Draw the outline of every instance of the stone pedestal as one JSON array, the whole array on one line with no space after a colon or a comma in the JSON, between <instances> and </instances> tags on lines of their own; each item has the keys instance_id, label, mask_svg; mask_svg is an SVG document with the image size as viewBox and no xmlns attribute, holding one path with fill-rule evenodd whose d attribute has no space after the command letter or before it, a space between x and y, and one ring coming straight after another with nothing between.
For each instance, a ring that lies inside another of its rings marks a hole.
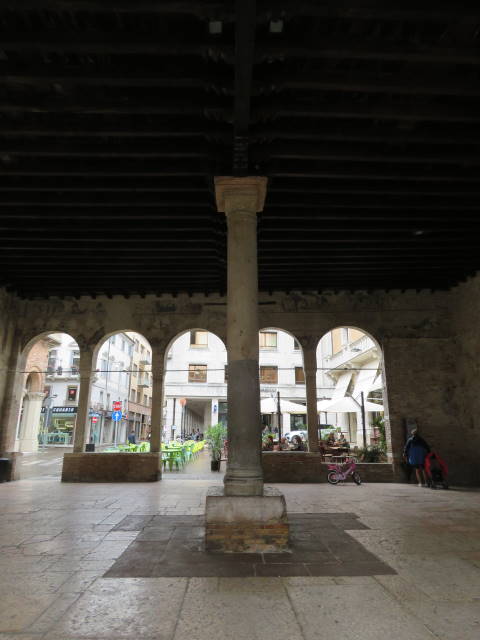
<instances>
[{"instance_id":1,"label":"stone pedestal","mask_svg":"<svg viewBox=\"0 0 480 640\"><path fill-rule=\"evenodd\" d=\"M212 552L235 553L275 553L288 551L289 537L289 529L285 498L278 490L270 487L264 487L263 495L257 496L237 496L225 495L223 487L209 487L206 500L206 516L205 520L206 534L206 550Z\"/></svg>"}]
</instances>

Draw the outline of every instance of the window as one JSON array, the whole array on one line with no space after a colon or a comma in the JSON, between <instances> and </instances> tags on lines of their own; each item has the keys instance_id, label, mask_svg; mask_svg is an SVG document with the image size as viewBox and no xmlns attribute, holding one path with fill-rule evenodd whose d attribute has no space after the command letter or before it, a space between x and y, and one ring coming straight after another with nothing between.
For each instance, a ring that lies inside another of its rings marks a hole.
<instances>
[{"instance_id":1,"label":"window","mask_svg":"<svg viewBox=\"0 0 480 640\"><path fill-rule=\"evenodd\" d=\"M260 382L266 384L278 384L278 367L274 366L260 366Z\"/></svg>"},{"instance_id":2,"label":"window","mask_svg":"<svg viewBox=\"0 0 480 640\"><path fill-rule=\"evenodd\" d=\"M145 347L142 345L140 345L140 352L142 356L145 352Z\"/></svg>"},{"instance_id":3,"label":"window","mask_svg":"<svg viewBox=\"0 0 480 640\"><path fill-rule=\"evenodd\" d=\"M124 353L126 350L126 343L124 339L122 339L121 342L121 348Z\"/></svg>"},{"instance_id":4,"label":"window","mask_svg":"<svg viewBox=\"0 0 480 640\"><path fill-rule=\"evenodd\" d=\"M293 347L295 351L300 351L301 349L300 343L295 339L294 340L294 347Z\"/></svg>"},{"instance_id":5,"label":"window","mask_svg":"<svg viewBox=\"0 0 480 640\"><path fill-rule=\"evenodd\" d=\"M295 384L305 384L305 376L304 372L303 367L295 367Z\"/></svg>"},{"instance_id":6,"label":"window","mask_svg":"<svg viewBox=\"0 0 480 640\"><path fill-rule=\"evenodd\" d=\"M133 367L132 376L137 377L138 370L138 366L134 364Z\"/></svg>"},{"instance_id":7,"label":"window","mask_svg":"<svg viewBox=\"0 0 480 640\"><path fill-rule=\"evenodd\" d=\"M111 343L111 345L115 345L116 341L116 336L114 335L112 335L110 339Z\"/></svg>"},{"instance_id":8,"label":"window","mask_svg":"<svg viewBox=\"0 0 480 640\"><path fill-rule=\"evenodd\" d=\"M102 359L100 363L100 372L101 376L105 378L107 376L108 364L107 360L106 359Z\"/></svg>"},{"instance_id":9,"label":"window","mask_svg":"<svg viewBox=\"0 0 480 640\"><path fill-rule=\"evenodd\" d=\"M224 368L224 382L227 383L228 381L228 365L225 365Z\"/></svg>"},{"instance_id":10,"label":"window","mask_svg":"<svg viewBox=\"0 0 480 640\"><path fill-rule=\"evenodd\" d=\"M146 407L148 404L147 396L145 393L143 396L143 403Z\"/></svg>"},{"instance_id":11,"label":"window","mask_svg":"<svg viewBox=\"0 0 480 640\"><path fill-rule=\"evenodd\" d=\"M259 345L261 349L277 349L277 332L269 332L263 331L259 333Z\"/></svg>"},{"instance_id":12,"label":"window","mask_svg":"<svg viewBox=\"0 0 480 640\"><path fill-rule=\"evenodd\" d=\"M202 331L190 331L190 348L206 348L208 345L208 332Z\"/></svg>"},{"instance_id":13,"label":"window","mask_svg":"<svg viewBox=\"0 0 480 640\"><path fill-rule=\"evenodd\" d=\"M76 376L79 372L80 360L80 351L76 350L75 349L72 353L72 359L71 374Z\"/></svg>"},{"instance_id":14,"label":"window","mask_svg":"<svg viewBox=\"0 0 480 640\"><path fill-rule=\"evenodd\" d=\"M141 395L140 391L137 390L136 395L136 401L139 405L141 400Z\"/></svg>"},{"instance_id":15,"label":"window","mask_svg":"<svg viewBox=\"0 0 480 640\"><path fill-rule=\"evenodd\" d=\"M139 353L139 342L136 338L134 342L135 348L135 352Z\"/></svg>"},{"instance_id":16,"label":"window","mask_svg":"<svg viewBox=\"0 0 480 640\"><path fill-rule=\"evenodd\" d=\"M188 382L194 382L198 383L207 382L207 365L189 364L189 375Z\"/></svg>"},{"instance_id":17,"label":"window","mask_svg":"<svg viewBox=\"0 0 480 640\"><path fill-rule=\"evenodd\" d=\"M133 402L135 402L135 390L133 389L131 389L130 394L130 400Z\"/></svg>"},{"instance_id":18,"label":"window","mask_svg":"<svg viewBox=\"0 0 480 640\"><path fill-rule=\"evenodd\" d=\"M76 401L77 397L77 387L71 387L69 386L67 390L67 400L70 401Z\"/></svg>"},{"instance_id":19,"label":"window","mask_svg":"<svg viewBox=\"0 0 480 640\"><path fill-rule=\"evenodd\" d=\"M111 394L107 393L107 410L110 410L111 406L110 399L110 395Z\"/></svg>"},{"instance_id":20,"label":"window","mask_svg":"<svg viewBox=\"0 0 480 640\"><path fill-rule=\"evenodd\" d=\"M57 350L51 350L48 355L47 370L47 374L53 374L55 371L57 355Z\"/></svg>"},{"instance_id":21,"label":"window","mask_svg":"<svg viewBox=\"0 0 480 640\"><path fill-rule=\"evenodd\" d=\"M101 390L99 395L100 401L100 403L103 409L104 407L104 392L102 391Z\"/></svg>"}]
</instances>

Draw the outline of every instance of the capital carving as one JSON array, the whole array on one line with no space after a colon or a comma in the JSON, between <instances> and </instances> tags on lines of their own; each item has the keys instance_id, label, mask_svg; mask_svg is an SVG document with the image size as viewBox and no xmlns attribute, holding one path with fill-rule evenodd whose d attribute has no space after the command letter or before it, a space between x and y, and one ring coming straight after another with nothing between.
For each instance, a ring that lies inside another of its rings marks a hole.
<instances>
[{"instance_id":1,"label":"capital carving","mask_svg":"<svg viewBox=\"0 0 480 640\"><path fill-rule=\"evenodd\" d=\"M227 215L233 211L239 211L255 213L262 211L264 206L267 186L267 178L262 176L235 177L231 176L218 176L214 178L217 211L226 213Z\"/></svg>"}]
</instances>

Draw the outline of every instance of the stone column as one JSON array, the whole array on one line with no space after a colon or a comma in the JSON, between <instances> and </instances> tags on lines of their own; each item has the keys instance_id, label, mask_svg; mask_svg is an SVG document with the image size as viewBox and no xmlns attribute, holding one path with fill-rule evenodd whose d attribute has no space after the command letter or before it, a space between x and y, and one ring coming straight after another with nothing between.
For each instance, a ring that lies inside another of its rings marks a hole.
<instances>
[{"instance_id":1,"label":"stone column","mask_svg":"<svg viewBox=\"0 0 480 640\"><path fill-rule=\"evenodd\" d=\"M161 443L163 423L164 382L164 366L165 350L160 347L156 347L152 345L152 395L151 426L150 453L159 453L161 450Z\"/></svg>"},{"instance_id":2,"label":"stone column","mask_svg":"<svg viewBox=\"0 0 480 640\"><path fill-rule=\"evenodd\" d=\"M19 441L19 452L36 452L38 449L38 438L39 426L42 404L45 397L44 392L26 392L23 403L23 416L20 428Z\"/></svg>"},{"instance_id":3,"label":"stone column","mask_svg":"<svg viewBox=\"0 0 480 640\"><path fill-rule=\"evenodd\" d=\"M319 452L318 423L317 398L317 369L316 348L312 346L308 346L303 349L304 367L306 387L307 411L308 438L309 452Z\"/></svg>"},{"instance_id":4,"label":"stone column","mask_svg":"<svg viewBox=\"0 0 480 640\"><path fill-rule=\"evenodd\" d=\"M89 347L80 349L80 363L79 370L80 386L79 397L75 427L74 436L74 453L80 453L84 452L87 439L89 426L87 428L87 421L89 417L91 385L91 380L93 368L93 351Z\"/></svg>"},{"instance_id":5,"label":"stone column","mask_svg":"<svg viewBox=\"0 0 480 640\"><path fill-rule=\"evenodd\" d=\"M228 238L227 348L228 352L228 430L229 454L225 479L225 496L248 496L263 495L263 476L261 460L261 438L259 374L257 234L256 213L263 210L267 179L263 177L216 177L215 182L218 212L225 212L227 218Z\"/></svg>"}]
</instances>

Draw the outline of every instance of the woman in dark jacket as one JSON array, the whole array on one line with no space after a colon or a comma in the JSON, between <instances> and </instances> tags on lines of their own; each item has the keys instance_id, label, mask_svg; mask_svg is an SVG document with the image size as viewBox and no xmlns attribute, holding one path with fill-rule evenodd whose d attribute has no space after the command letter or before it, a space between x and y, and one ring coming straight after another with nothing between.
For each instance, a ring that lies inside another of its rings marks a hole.
<instances>
[{"instance_id":1,"label":"woman in dark jacket","mask_svg":"<svg viewBox=\"0 0 480 640\"><path fill-rule=\"evenodd\" d=\"M426 441L418 435L418 429L413 429L405 445L404 452L404 457L410 465L414 467L416 471L417 482L419 487L427 485L424 468L425 459L430 450L430 448Z\"/></svg>"}]
</instances>

